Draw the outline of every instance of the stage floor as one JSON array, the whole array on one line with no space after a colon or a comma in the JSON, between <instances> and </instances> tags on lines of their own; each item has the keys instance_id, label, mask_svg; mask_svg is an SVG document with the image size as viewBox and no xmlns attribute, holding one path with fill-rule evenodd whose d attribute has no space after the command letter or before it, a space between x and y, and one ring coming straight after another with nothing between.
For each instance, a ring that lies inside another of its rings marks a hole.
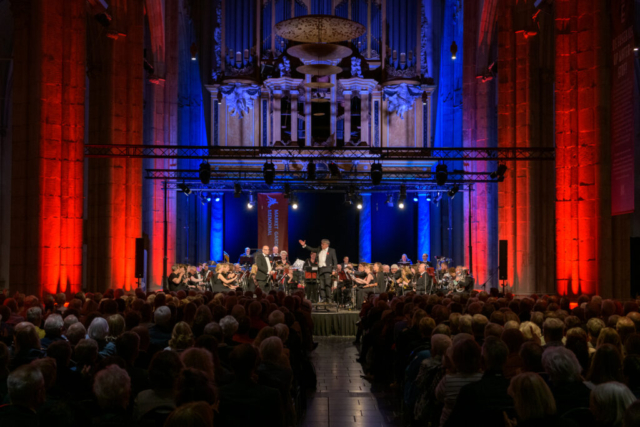
<instances>
[{"instance_id":1,"label":"stage floor","mask_svg":"<svg viewBox=\"0 0 640 427\"><path fill-rule=\"evenodd\" d=\"M355 311L339 310L341 311L321 312L316 311L312 312L312 319L314 323L314 335L319 336L356 336L357 328L356 322L360 320L359 315L359 311Z\"/></svg>"}]
</instances>

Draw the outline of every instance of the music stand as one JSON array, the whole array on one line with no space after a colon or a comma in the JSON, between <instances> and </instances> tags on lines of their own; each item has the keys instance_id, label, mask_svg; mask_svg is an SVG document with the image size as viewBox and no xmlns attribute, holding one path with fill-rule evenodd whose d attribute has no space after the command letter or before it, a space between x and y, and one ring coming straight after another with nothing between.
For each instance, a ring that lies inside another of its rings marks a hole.
<instances>
[{"instance_id":1,"label":"music stand","mask_svg":"<svg viewBox=\"0 0 640 427\"><path fill-rule=\"evenodd\" d=\"M240 259L240 264L243 265L253 265L255 261L253 257L249 256L241 256Z\"/></svg>"}]
</instances>

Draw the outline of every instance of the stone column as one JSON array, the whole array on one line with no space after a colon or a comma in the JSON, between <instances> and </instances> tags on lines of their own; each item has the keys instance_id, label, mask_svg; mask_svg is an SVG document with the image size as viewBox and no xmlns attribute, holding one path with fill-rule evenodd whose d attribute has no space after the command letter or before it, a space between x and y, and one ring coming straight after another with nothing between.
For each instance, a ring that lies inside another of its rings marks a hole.
<instances>
[{"instance_id":1,"label":"stone column","mask_svg":"<svg viewBox=\"0 0 640 427\"><path fill-rule=\"evenodd\" d=\"M371 118L372 116L371 146L377 147L381 147L382 141L382 121L381 117L382 107L382 95L380 90L374 90L372 97L372 107Z\"/></svg>"},{"instance_id":2,"label":"stone column","mask_svg":"<svg viewBox=\"0 0 640 427\"><path fill-rule=\"evenodd\" d=\"M362 201L362 208L359 212L359 261L370 263L371 261L371 207L371 193L361 193Z\"/></svg>"},{"instance_id":3,"label":"stone column","mask_svg":"<svg viewBox=\"0 0 640 427\"><path fill-rule=\"evenodd\" d=\"M13 1L11 6L14 17L13 107L12 132L10 266L9 278L12 290L40 296L44 292L73 294L81 289L82 272L84 156L85 75L86 13L84 1L51 0L47 1Z\"/></svg>"},{"instance_id":4,"label":"stone column","mask_svg":"<svg viewBox=\"0 0 640 427\"><path fill-rule=\"evenodd\" d=\"M282 141L281 132L282 132L281 123L282 90L273 90L273 112L272 116L273 130L273 144L277 141Z\"/></svg>"},{"instance_id":5,"label":"stone column","mask_svg":"<svg viewBox=\"0 0 640 427\"><path fill-rule=\"evenodd\" d=\"M362 141L368 144L370 143L369 116L369 104L370 102L369 91L360 91L361 101L361 141Z\"/></svg>"},{"instance_id":6,"label":"stone column","mask_svg":"<svg viewBox=\"0 0 640 427\"><path fill-rule=\"evenodd\" d=\"M422 254L426 253L431 256L430 231L430 216L431 202L426 200L426 193L422 193L418 195L419 200L418 203L418 241L417 254L418 260L422 260Z\"/></svg>"},{"instance_id":7,"label":"stone column","mask_svg":"<svg viewBox=\"0 0 640 427\"><path fill-rule=\"evenodd\" d=\"M163 4L167 19L163 18L162 10L163 6L162 2L154 2L152 7L147 3L149 25L153 47L153 64L156 71L146 84L145 98L145 119L144 145L177 145L177 132L178 86L177 69L178 47L178 0L168 0ZM145 180L143 191L143 231L149 238L147 287L151 290L162 289L164 275L170 274L170 266L175 260L176 222L176 209L175 190L164 192L164 182L159 180ZM175 168L176 161L169 159L144 159L144 168L165 169ZM165 219L167 224L166 249L164 235ZM166 219L165 217L165 196L166 200ZM215 120L211 120L212 128Z\"/></svg>"},{"instance_id":8,"label":"stone column","mask_svg":"<svg viewBox=\"0 0 640 427\"><path fill-rule=\"evenodd\" d=\"M298 123L298 102L299 90L290 90L290 97L291 113L290 117L291 123L291 142L298 142L298 129L297 131Z\"/></svg>"},{"instance_id":9,"label":"stone column","mask_svg":"<svg viewBox=\"0 0 640 427\"><path fill-rule=\"evenodd\" d=\"M351 97L352 91L350 90L343 91L344 103L344 143L346 144L350 141L351 137Z\"/></svg>"},{"instance_id":10,"label":"stone column","mask_svg":"<svg viewBox=\"0 0 640 427\"><path fill-rule=\"evenodd\" d=\"M144 4L137 0L115 0L108 3L113 19L108 31L95 20L89 19L90 55L90 89L89 132L90 142L96 144L142 144L143 116L143 40ZM88 222L87 226L88 290L101 292L109 288L131 289L138 285L135 276L135 239L142 236L142 161L138 159L91 159L89 165Z\"/></svg>"}]
</instances>

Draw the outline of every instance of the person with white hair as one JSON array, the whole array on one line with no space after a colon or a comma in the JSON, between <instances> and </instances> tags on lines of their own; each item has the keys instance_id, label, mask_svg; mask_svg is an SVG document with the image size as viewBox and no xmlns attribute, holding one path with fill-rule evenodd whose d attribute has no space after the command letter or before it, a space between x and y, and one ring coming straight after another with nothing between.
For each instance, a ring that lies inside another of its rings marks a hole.
<instances>
[{"instance_id":1,"label":"person with white hair","mask_svg":"<svg viewBox=\"0 0 640 427\"><path fill-rule=\"evenodd\" d=\"M276 326L274 325L285 323L285 316L283 312L279 310L275 310L269 315L268 320L269 326Z\"/></svg>"},{"instance_id":2,"label":"person with white hair","mask_svg":"<svg viewBox=\"0 0 640 427\"><path fill-rule=\"evenodd\" d=\"M624 415L627 409L636 399L634 395L625 384L613 381L598 385L591 392L589 408L594 418L599 426L614 427L621 427Z\"/></svg>"},{"instance_id":3,"label":"person with white hair","mask_svg":"<svg viewBox=\"0 0 640 427\"><path fill-rule=\"evenodd\" d=\"M51 343L61 340L66 340L62 336L62 331L64 324L64 320L60 314L50 314L46 319L44 323L45 337L41 341L41 349L46 350Z\"/></svg>"},{"instance_id":4,"label":"person with white hair","mask_svg":"<svg viewBox=\"0 0 640 427\"><path fill-rule=\"evenodd\" d=\"M95 340L98 345L99 351L100 353L105 349L108 344L107 337L109 330L108 324L107 320L101 317L96 317L91 323L88 328L87 333L88 338Z\"/></svg>"},{"instance_id":5,"label":"person with white hair","mask_svg":"<svg viewBox=\"0 0 640 427\"><path fill-rule=\"evenodd\" d=\"M590 390L584 383L581 376L582 368L575 354L570 350L564 347L558 346L546 349L542 356L542 365L550 380L550 389L555 398L558 415L561 415L574 408L584 408L588 406Z\"/></svg>"},{"instance_id":6,"label":"person with white hair","mask_svg":"<svg viewBox=\"0 0 640 427\"><path fill-rule=\"evenodd\" d=\"M31 364L20 367L9 374L6 381L9 400L11 404L0 407L0 425L5 426L36 426L40 423L36 411L45 400L45 383L44 378L40 370Z\"/></svg>"},{"instance_id":7,"label":"person with white hair","mask_svg":"<svg viewBox=\"0 0 640 427\"><path fill-rule=\"evenodd\" d=\"M233 345L233 337L237 331L239 325L237 320L231 315L227 315L220 320L219 324L224 336L224 340L227 345Z\"/></svg>"}]
</instances>

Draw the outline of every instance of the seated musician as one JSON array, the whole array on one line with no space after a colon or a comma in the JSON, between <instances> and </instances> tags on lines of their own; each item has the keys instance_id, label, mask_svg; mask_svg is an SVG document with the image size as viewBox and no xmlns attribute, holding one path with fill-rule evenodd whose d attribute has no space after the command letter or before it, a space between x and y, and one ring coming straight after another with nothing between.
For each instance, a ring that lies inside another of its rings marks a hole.
<instances>
[{"instance_id":1,"label":"seated musician","mask_svg":"<svg viewBox=\"0 0 640 427\"><path fill-rule=\"evenodd\" d=\"M412 263L413 262L409 259L408 258L406 254L402 254L400 261L397 263L402 264L407 264L411 265Z\"/></svg>"},{"instance_id":2,"label":"seated musician","mask_svg":"<svg viewBox=\"0 0 640 427\"><path fill-rule=\"evenodd\" d=\"M227 290L235 290L237 287L236 281L237 279L235 273L230 272L230 265L229 263L222 264L219 272L218 273L217 278L226 289Z\"/></svg>"},{"instance_id":3,"label":"seated musician","mask_svg":"<svg viewBox=\"0 0 640 427\"><path fill-rule=\"evenodd\" d=\"M293 272L289 263L288 257L288 253L285 251L281 251L279 254L281 258L276 264L275 269L278 273L278 284L282 286L285 290L290 288L293 289L297 289L297 281L294 280Z\"/></svg>"},{"instance_id":4,"label":"seated musician","mask_svg":"<svg viewBox=\"0 0 640 427\"><path fill-rule=\"evenodd\" d=\"M251 268L247 284L247 290L254 291L255 291L257 285L257 281L256 276L258 271L258 267L257 264L253 264Z\"/></svg>"},{"instance_id":5,"label":"seated musician","mask_svg":"<svg viewBox=\"0 0 640 427\"><path fill-rule=\"evenodd\" d=\"M342 264L337 264L335 269L332 273L332 299L335 303L339 304L343 304L349 291L346 285L347 278L345 272L342 267Z\"/></svg>"},{"instance_id":6,"label":"seated musician","mask_svg":"<svg viewBox=\"0 0 640 427\"><path fill-rule=\"evenodd\" d=\"M213 271L209 269L209 264L205 262L201 266L200 272L200 276L203 280L202 284L205 289L210 289L211 285L211 281L213 276Z\"/></svg>"},{"instance_id":7,"label":"seated musician","mask_svg":"<svg viewBox=\"0 0 640 427\"><path fill-rule=\"evenodd\" d=\"M241 258L246 257L251 257L250 248L248 247L246 247L244 252L240 255L238 259L238 263L241 263Z\"/></svg>"},{"instance_id":8,"label":"seated musician","mask_svg":"<svg viewBox=\"0 0 640 427\"><path fill-rule=\"evenodd\" d=\"M355 286L357 286L356 295L356 307L359 308L361 307L366 295L370 292L375 292L374 288L376 288L377 284L373 275L371 265L362 262L359 266L359 270L362 269L366 275L364 278L356 277L354 281L355 281Z\"/></svg>"},{"instance_id":9,"label":"seated musician","mask_svg":"<svg viewBox=\"0 0 640 427\"><path fill-rule=\"evenodd\" d=\"M413 274L410 267L406 266L399 270L400 275L397 280L398 290L402 289L402 292L407 292L412 290L413 288L412 284L413 280Z\"/></svg>"},{"instance_id":10,"label":"seated musician","mask_svg":"<svg viewBox=\"0 0 640 427\"><path fill-rule=\"evenodd\" d=\"M397 264L393 264L390 268L390 272L393 277L396 281L401 278L402 273Z\"/></svg>"},{"instance_id":11,"label":"seated musician","mask_svg":"<svg viewBox=\"0 0 640 427\"><path fill-rule=\"evenodd\" d=\"M187 272L188 270L187 285L188 287L197 289L201 285L204 280L200 275L197 270L196 266L189 266Z\"/></svg>"},{"instance_id":12,"label":"seated musician","mask_svg":"<svg viewBox=\"0 0 640 427\"><path fill-rule=\"evenodd\" d=\"M177 291L183 289L182 283L185 277L186 273L183 267L178 264L172 265L172 271L168 278L168 289L171 291Z\"/></svg>"},{"instance_id":13,"label":"seated musician","mask_svg":"<svg viewBox=\"0 0 640 427\"><path fill-rule=\"evenodd\" d=\"M437 277L439 280L443 280L445 275L448 273L448 266L446 262L444 262L440 265L440 269L437 272Z\"/></svg>"}]
</instances>

